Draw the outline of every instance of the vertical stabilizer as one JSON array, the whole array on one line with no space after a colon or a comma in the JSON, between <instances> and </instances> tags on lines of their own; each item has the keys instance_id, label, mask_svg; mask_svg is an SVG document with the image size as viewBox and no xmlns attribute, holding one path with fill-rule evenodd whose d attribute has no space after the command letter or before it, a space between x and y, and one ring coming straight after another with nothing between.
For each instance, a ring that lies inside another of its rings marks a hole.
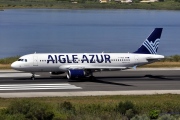
<instances>
[{"instance_id":1,"label":"vertical stabilizer","mask_svg":"<svg viewBox=\"0 0 180 120\"><path fill-rule=\"evenodd\" d=\"M143 43L138 50L133 53L146 54L157 54L157 52L159 44L162 31L163 28L155 28L154 30L150 35Z\"/></svg>"}]
</instances>

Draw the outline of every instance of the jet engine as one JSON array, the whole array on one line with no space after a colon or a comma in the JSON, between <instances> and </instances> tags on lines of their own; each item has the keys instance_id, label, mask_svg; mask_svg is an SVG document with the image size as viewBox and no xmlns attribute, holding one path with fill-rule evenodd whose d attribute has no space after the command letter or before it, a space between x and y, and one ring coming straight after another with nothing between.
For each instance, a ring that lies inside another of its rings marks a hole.
<instances>
[{"instance_id":1,"label":"jet engine","mask_svg":"<svg viewBox=\"0 0 180 120\"><path fill-rule=\"evenodd\" d=\"M80 69L70 69L67 74L67 78L70 79L76 78L85 77L86 76L86 72L84 70Z\"/></svg>"}]
</instances>

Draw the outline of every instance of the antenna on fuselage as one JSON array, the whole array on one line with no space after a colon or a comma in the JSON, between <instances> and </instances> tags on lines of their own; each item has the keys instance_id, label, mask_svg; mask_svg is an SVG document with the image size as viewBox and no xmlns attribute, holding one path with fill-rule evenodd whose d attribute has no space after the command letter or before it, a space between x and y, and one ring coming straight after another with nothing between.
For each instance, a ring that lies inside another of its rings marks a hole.
<instances>
[{"instance_id":1,"label":"antenna on fuselage","mask_svg":"<svg viewBox=\"0 0 180 120\"><path fill-rule=\"evenodd\" d=\"M104 53L104 51L102 51L102 56Z\"/></svg>"}]
</instances>

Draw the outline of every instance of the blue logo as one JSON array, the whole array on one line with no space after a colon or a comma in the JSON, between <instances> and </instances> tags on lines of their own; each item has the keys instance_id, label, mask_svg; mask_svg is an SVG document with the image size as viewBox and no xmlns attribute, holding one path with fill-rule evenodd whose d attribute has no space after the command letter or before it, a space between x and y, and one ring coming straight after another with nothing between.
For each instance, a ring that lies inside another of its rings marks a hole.
<instances>
[{"instance_id":1,"label":"blue logo","mask_svg":"<svg viewBox=\"0 0 180 120\"><path fill-rule=\"evenodd\" d=\"M161 39L156 39L154 42L154 44L151 40L150 43L146 38L146 40L143 44L149 51L151 54L156 54L157 52L158 47L160 40Z\"/></svg>"}]
</instances>

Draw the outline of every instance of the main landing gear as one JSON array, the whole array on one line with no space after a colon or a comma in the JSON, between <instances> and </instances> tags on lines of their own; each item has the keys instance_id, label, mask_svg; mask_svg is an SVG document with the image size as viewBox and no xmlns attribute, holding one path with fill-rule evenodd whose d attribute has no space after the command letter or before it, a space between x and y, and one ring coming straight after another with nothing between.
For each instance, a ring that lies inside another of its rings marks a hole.
<instances>
[{"instance_id":1,"label":"main landing gear","mask_svg":"<svg viewBox=\"0 0 180 120\"><path fill-rule=\"evenodd\" d=\"M92 71L89 71L89 79L91 80L95 80L95 76L94 78L93 73Z\"/></svg>"},{"instance_id":2,"label":"main landing gear","mask_svg":"<svg viewBox=\"0 0 180 120\"><path fill-rule=\"evenodd\" d=\"M32 73L31 79L34 80L35 80L35 73Z\"/></svg>"}]
</instances>

